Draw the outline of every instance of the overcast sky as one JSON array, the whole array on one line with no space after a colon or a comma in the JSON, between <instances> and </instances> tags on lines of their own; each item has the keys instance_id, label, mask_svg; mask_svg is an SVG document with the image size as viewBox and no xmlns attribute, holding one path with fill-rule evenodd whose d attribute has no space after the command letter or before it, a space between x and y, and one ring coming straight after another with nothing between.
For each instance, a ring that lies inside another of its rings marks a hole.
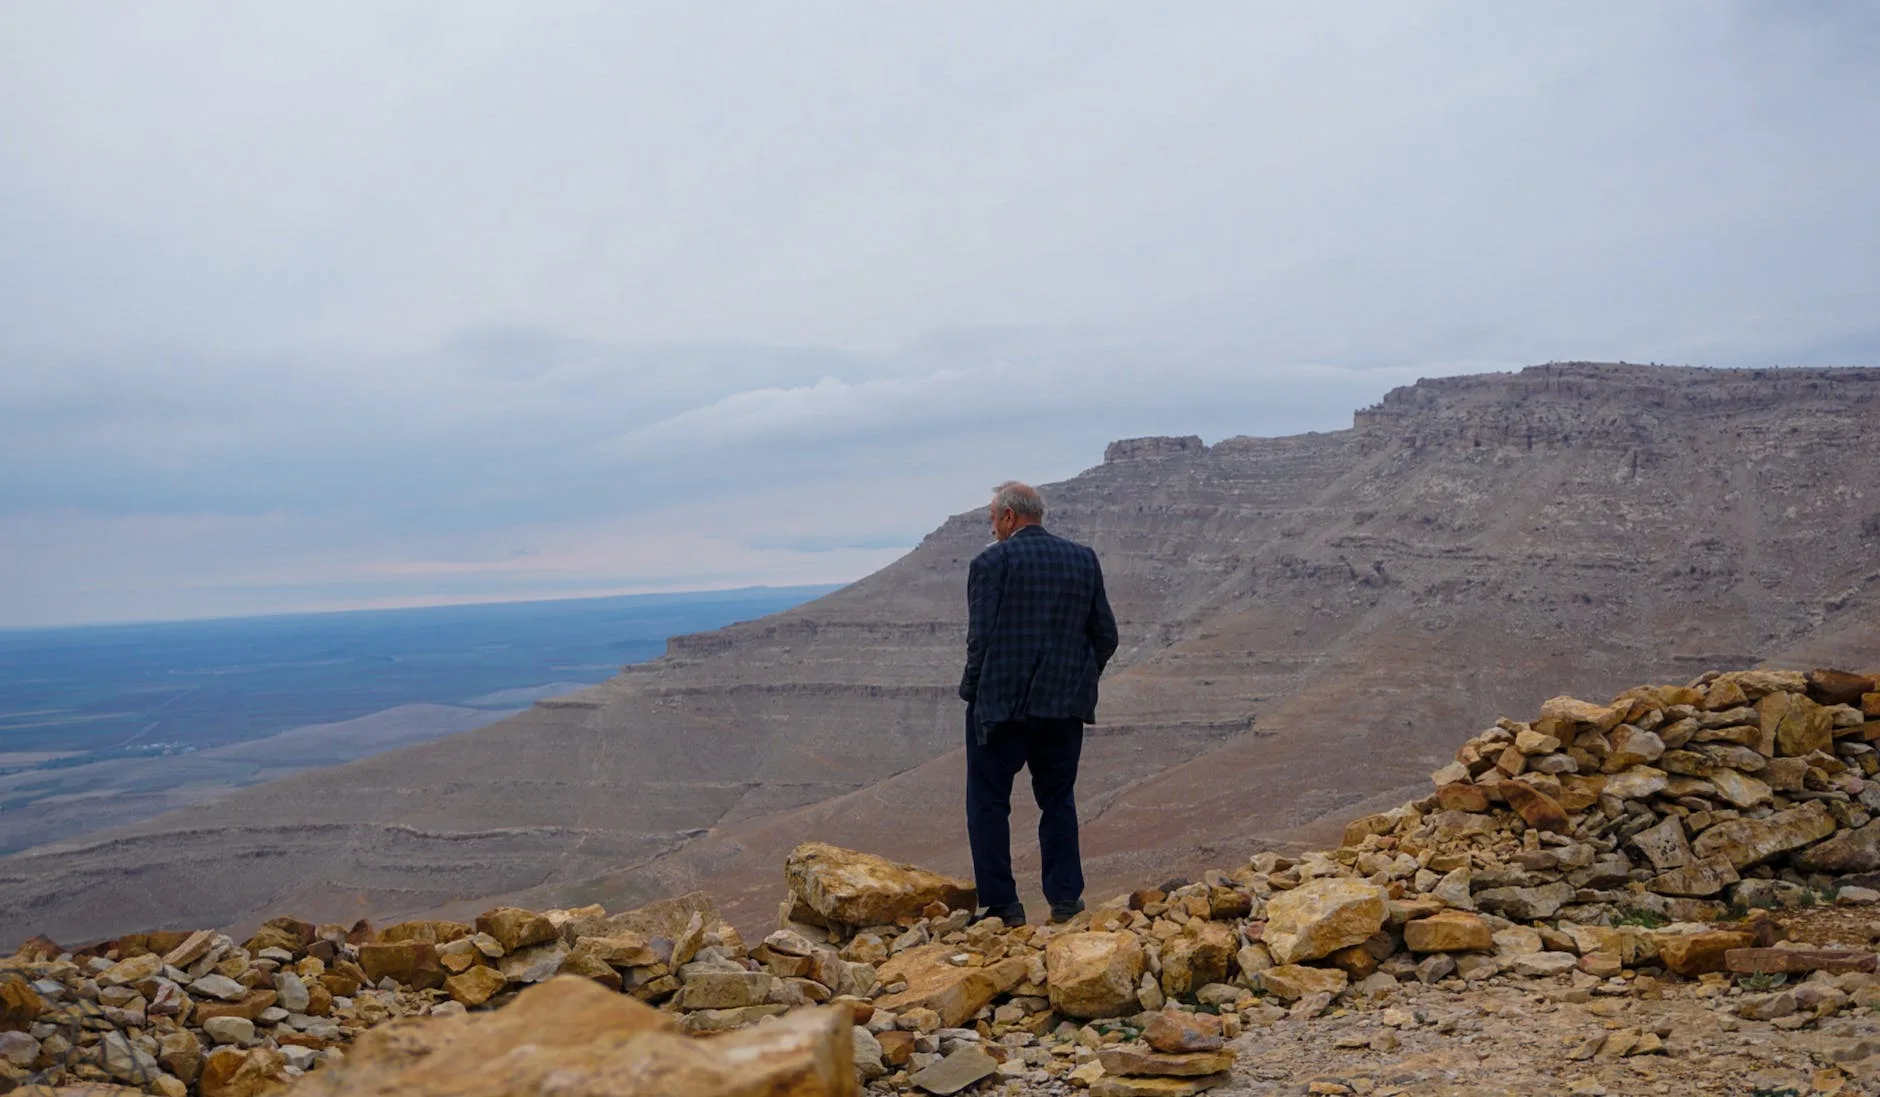
<instances>
[{"instance_id":1,"label":"overcast sky","mask_svg":"<svg viewBox=\"0 0 1880 1097\"><path fill-rule=\"evenodd\" d=\"M1727 365L1874 364L1880 347L1880 6L1833 2L1312 3L517 3L127 4L7 0L0 21L0 626L853 579L890 560L1003 477L1054 480L1096 463L1110 438L1156 433L1269 434L1348 427L1352 410L1417 377L1582 357Z\"/></svg>"}]
</instances>

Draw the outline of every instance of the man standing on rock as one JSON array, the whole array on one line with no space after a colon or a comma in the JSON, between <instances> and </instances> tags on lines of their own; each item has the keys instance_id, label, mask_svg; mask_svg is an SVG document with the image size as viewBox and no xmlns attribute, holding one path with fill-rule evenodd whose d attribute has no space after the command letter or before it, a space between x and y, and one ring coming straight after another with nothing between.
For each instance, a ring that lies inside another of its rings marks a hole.
<instances>
[{"instance_id":1,"label":"man standing on rock","mask_svg":"<svg viewBox=\"0 0 1880 1097\"><path fill-rule=\"evenodd\" d=\"M968 580L969 621L966 665L958 693L966 702L966 811L975 878L983 918L999 918L1011 927L1027 920L1012 874L1009 823L1011 793L1018 770L1029 767L1034 797L1040 810L1039 835L1044 890L1054 922L1063 922L1085 908L1074 789L1085 724L1094 721L1099 675L1119 644L1097 557L1090 548L1051 534L1043 526L1044 504L1035 488L1009 481L996 489L988 511L995 540L971 562Z\"/></svg>"}]
</instances>

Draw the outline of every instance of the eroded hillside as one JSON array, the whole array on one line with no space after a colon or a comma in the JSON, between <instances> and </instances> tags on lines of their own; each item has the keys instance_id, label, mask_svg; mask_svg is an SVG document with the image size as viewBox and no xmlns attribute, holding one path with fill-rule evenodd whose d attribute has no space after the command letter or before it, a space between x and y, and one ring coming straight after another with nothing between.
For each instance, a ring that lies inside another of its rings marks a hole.
<instances>
[{"instance_id":1,"label":"eroded hillside","mask_svg":"<svg viewBox=\"0 0 1880 1097\"><path fill-rule=\"evenodd\" d=\"M1214 862L1258 845L1325 838L1329 823L1403 798L1449 755L1453 729L1533 707L1549 693L1607 694L1640 676L1667 680L1769 660L1863 663L1874 649L1880 603L1880 370L1726 371L1572 363L1400 388L1344 431L1273 439L1150 439L1114 445L1102 465L1045 490L1053 528L1097 547L1125 637L1085 751L1082 810L1093 891ZM537 907L600 901L613 908L705 886L741 925L765 920L781 855L808 835L958 872L965 868L957 675L965 562L986 540L977 512L952 517L905 558L853 586L785 614L674 642L668 656L480 731L243 792L220 803L0 861L0 937L43 931L82 938L152 924L235 924L286 908L315 919L483 909L494 896Z\"/></svg>"}]
</instances>

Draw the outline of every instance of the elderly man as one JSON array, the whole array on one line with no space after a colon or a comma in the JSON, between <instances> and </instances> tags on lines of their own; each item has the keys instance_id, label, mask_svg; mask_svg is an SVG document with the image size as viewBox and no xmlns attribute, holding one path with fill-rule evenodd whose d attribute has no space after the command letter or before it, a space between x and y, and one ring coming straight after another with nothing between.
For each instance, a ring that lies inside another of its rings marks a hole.
<instances>
[{"instance_id":1,"label":"elderly man","mask_svg":"<svg viewBox=\"0 0 1880 1097\"><path fill-rule=\"evenodd\" d=\"M1063 922L1085 908L1074 789L1085 724L1094 721L1099 675L1119 644L1097 557L1090 548L1051 534L1043 527L1044 505L1036 489L1011 481L996 489L988 511L995 540L971 562L968 579L969 622L966 665L958 693L966 701L967 821L976 884L983 909L976 919L999 918L1008 926L1022 925L1027 918L1012 875L1009 824L1011 791L1019 769L1030 768L1033 795L1041 812L1039 835L1044 890L1053 922Z\"/></svg>"}]
</instances>

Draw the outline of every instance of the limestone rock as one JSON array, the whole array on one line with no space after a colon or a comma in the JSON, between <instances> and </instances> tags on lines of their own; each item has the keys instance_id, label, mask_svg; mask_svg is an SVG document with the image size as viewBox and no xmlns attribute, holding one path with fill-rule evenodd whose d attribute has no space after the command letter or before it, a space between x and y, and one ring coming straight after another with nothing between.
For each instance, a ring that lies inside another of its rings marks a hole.
<instances>
[{"instance_id":1,"label":"limestone rock","mask_svg":"<svg viewBox=\"0 0 1880 1097\"><path fill-rule=\"evenodd\" d=\"M1657 825L1635 834L1631 841L1660 872L1681 867L1691 862L1691 852L1682 820L1675 816L1668 816Z\"/></svg>"},{"instance_id":2,"label":"limestone rock","mask_svg":"<svg viewBox=\"0 0 1880 1097\"><path fill-rule=\"evenodd\" d=\"M1235 1053L1228 1049L1174 1053L1160 1052L1141 1045L1124 1045L1099 1049L1098 1060L1104 1068L1106 1076L1146 1076L1189 1077L1213 1075L1230 1070L1235 1060Z\"/></svg>"},{"instance_id":3,"label":"limestone rock","mask_svg":"<svg viewBox=\"0 0 1880 1097\"><path fill-rule=\"evenodd\" d=\"M1771 802L1773 795L1770 786L1755 778L1733 769L1723 768L1716 770L1709 779L1721 798L1737 808L1750 808Z\"/></svg>"},{"instance_id":4,"label":"limestone rock","mask_svg":"<svg viewBox=\"0 0 1880 1097\"><path fill-rule=\"evenodd\" d=\"M1573 899L1575 888L1562 880L1536 887L1506 887L1486 889L1476 893L1474 898L1481 908L1516 921L1532 921L1552 917L1565 904Z\"/></svg>"},{"instance_id":5,"label":"limestone rock","mask_svg":"<svg viewBox=\"0 0 1880 1097\"><path fill-rule=\"evenodd\" d=\"M260 1097L288 1080L285 1057L277 1049L257 1048L242 1050L231 1047L219 1047L204 1059L199 1078L199 1089L202 1097Z\"/></svg>"},{"instance_id":6,"label":"limestone rock","mask_svg":"<svg viewBox=\"0 0 1880 1097\"><path fill-rule=\"evenodd\" d=\"M969 883L875 856L813 841L797 846L786 859L785 874L793 899L817 918L831 925L854 926L893 924L900 917L917 915L930 903L941 902L951 909L972 908L976 893Z\"/></svg>"},{"instance_id":7,"label":"limestone rock","mask_svg":"<svg viewBox=\"0 0 1880 1097\"><path fill-rule=\"evenodd\" d=\"M672 1017L578 977L561 977L523 991L511 1004L495 1012L429 1019L392 1030L376 1030L357 1041L344 1063L308 1074L288 1092L294 1097L459 1097L553 1092L611 1097L650 1097L677 1094L700 1097L737 1094L787 1094L791 1097L853 1097L857 1092L850 1011L836 1007L806 1008L757 1026L700 1041L672 1034Z\"/></svg>"},{"instance_id":8,"label":"limestone rock","mask_svg":"<svg viewBox=\"0 0 1880 1097\"><path fill-rule=\"evenodd\" d=\"M1565 721L1571 724L1588 726L1600 732L1609 731L1620 723L1630 708L1629 701L1607 706L1598 705L1562 695L1553 698L1543 703L1541 711L1543 720L1551 719Z\"/></svg>"},{"instance_id":9,"label":"limestone rock","mask_svg":"<svg viewBox=\"0 0 1880 1097\"><path fill-rule=\"evenodd\" d=\"M1798 691L1794 692L1773 692L1762 698L1756 705L1762 732L1761 753L1795 757L1832 749L1832 716L1821 706Z\"/></svg>"},{"instance_id":10,"label":"limestone rock","mask_svg":"<svg viewBox=\"0 0 1880 1097\"><path fill-rule=\"evenodd\" d=\"M1537 830L1565 833L1569 827L1568 815L1559 802L1532 785L1520 780L1503 781L1499 787L1510 807L1514 808L1528 826Z\"/></svg>"},{"instance_id":11,"label":"limestone rock","mask_svg":"<svg viewBox=\"0 0 1880 1097\"><path fill-rule=\"evenodd\" d=\"M997 1072L998 1061L976 1044L968 1044L960 1047L937 1062L911 1075L908 1081L923 1091L942 1097L958 1093Z\"/></svg>"},{"instance_id":12,"label":"limestone rock","mask_svg":"<svg viewBox=\"0 0 1880 1097\"><path fill-rule=\"evenodd\" d=\"M498 968L510 983L527 984L545 982L558 974L569 955L569 948L557 937L546 943L522 947L510 953L497 962Z\"/></svg>"},{"instance_id":13,"label":"limestone rock","mask_svg":"<svg viewBox=\"0 0 1880 1097\"><path fill-rule=\"evenodd\" d=\"M1314 994L1322 993L1335 995L1348 985L1347 973L1335 968L1321 968L1295 964L1286 964L1273 967L1259 973L1258 980L1260 988L1267 994L1286 1002L1292 1002Z\"/></svg>"},{"instance_id":14,"label":"limestone rock","mask_svg":"<svg viewBox=\"0 0 1880 1097\"><path fill-rule=\"evenodd\" d=\"M1216 1050L1224 1046L1222 1026L1218 1016L1202 1013L1189 1013L1181 1011L1158 1011L1152 1015L1144 1027L1143 1036L1146 1043L1156 1051L1171 1053L1195 1052Z\"/></svg>"},{"instance_id":15,"label":"limestone rock","mask_svg":"<svg viewBox=\"0 0 1880 1097\"><path fill-rule=\"evenodd\" d=\"M1102 1077L1090 1084L1089 1097L1192 1097L1229 1082L1232 1078L1231 1073L1224 1073L1197 1078L1152 1077Z\"/></svg>"},{"instance_id":16,"label":"limestone rock","mask_svg":"<svg viewBox=\"0 0 1880 1097\"><path fill-rule=\"evenodd\" d=\"M444 986L452 999L468 1007L480 1006L508 984L508 979L498 971L488 967L478 966L446 979Z\"/></svg>"},{"instance_id":17,"label":"limestone rock","mask_svg":"<svg viewBox=\"0 0 1880 1097\"><path fill-rule=\"evenodd\" d=\"M1488 811L1491 805L1486 791L1478 785L1464 781L1457 781L1441 785L1437 790L1436 795L1440 806L1445 810L1480 813Z\"/></svg>"},{"instance_id":18,"label":"limestone rock","mask_svg":"<svg viewBox=\"0 0 1880 1097\"><path fill-rule=\"evenodd\" d=\"M1609 735L1610 751L1601 768L1607 774L1617 773L1632 766L1654 762L1665 752L1665 745L1656 734L1625 724L1614 729Z\"/></svg>"},{"instance_id":19,"label":"limestone rock","mask_svg":"<svg viewBox=\"0 0 1880 1097\"><path fill-rule=\"evenodd\" d=\"M1263 940L1277 962L1285 965L1323 957L1339 949L1362 943L1382 927L1388 914L1387 897L1382 889L1368 882L1346 878L1323 878L1308 881L1293 889L1273 896L1267 903L1268 922Z\"/></svg>"},{"instance_id":20,"label":"limestone rock","mask_svg":"<svg viewBox=\"0 0 1880 1097\"><path fill-rule=\"evenodd\" d=\"M1799 871L1838 874L1873 872L1880 869L1880 818L1857 828L1840 830L1829 837L1803 849L1792 858L1792 862Z\"/></svg>"},{"instance_id":21,"label":"limestone rock","mask_svg":"<svg viewBox=\"0 0 1880 1097\"><path fill-rule=\"evenodd\" d=\"M1645 765L1634 765L1624 770L1608 775L1603 790L1604 794L1621 800L1644 799L1663 791L1666 787L1668 778L1664 771Z\"/></svg>"},{"instance_id":22,"label":"limestone rock","mask_svg":"<svg viewBox=\"0 0 1880 1097\"><path fill-rule=\"evenodd\" d=\"M1875 972L1880 956L1869 950L1747 947L1729 950L1724 957L1727 971L1738 973L1781 974L1806 974L1818 971L1834 974Z\"/></svg>"},{"instance_id":23,"label":"limestone rock","mask_svg":"<svg viewBox=\"0 0 1880 1097\"><path fill-rule=\"evenodd\" d=\"M1694 854L1701 858L1717 855L1725 857L1735 869L1740 870L1807 845L1831 834L1837 828L1833 817L1819 801L1811 801L1760 819L1748 818L1725 821L1712 826L1699 835L1692 845Z\"/></svg>"},{"instance_id":24,"label":"limestone rock","mask_svg":"<svg viewBox=\"0 0 1880 1097\"><path fill-rule=\"evenodd\" d=\"M1188 995L1200 986L1224 981L1236 950L1236 935L1231 926L1220 922L1191 920L1182 933L1164 947L1162 954L1161 988L1167 997Z\"/></svg>"},{"instance_id":25,"label":"limestone rock","mask_svg":"<svg viewBox=\"0 0 1880 1097\"><path fill-rule=\"evenodd\" d=\"M550 920L541 914L513 907L499 907L480 915L476 921L476 931L488 934L501 944L505 952L512 953L524 947L546 943L558 939L561 933Z\"/></svg>"},{"instance_id":26,"label":"limestone rock","mask_svg":"<svg viewBox=\"0 0 1880 1097\"><path fill-rule=\"evenodd\" d=\"M941 1027L957 1027L970 1023L970 1019L999 995L1009 992L1026 977L1026 963L1015 958L986 965L961 965L951 962L960 950L948 944L930 944L907 950L885 961L875 978L885 987L905 982L907 988L876 1000L878 1008L895 1014L915 1009L932 1009L939 1015Z\"/></svg>"},{"instance_id":27,"label":"limestone rock","mask_svg":"<svg viewBox=\"0 0 1880 1097\"><path fill-rule=\"evenodd\" d=\"M1711 897L1721 894L1728 886L1737 882L1739 877L1729 858L1721 854L1715 854L1653 877L1649 885L1651 890L1663 895L1687 897Z\"/></svg>"},{"instance_id":28,"label":"limestone rock","mask_svg":"<svg viewBox=\"0 0 1880 1097\"><path fill-rule=\"evenodd\" d=\"M1410 950L1417 953L1491 951L1495 948L1491 926L1478 916L1460 911L1451 910L1407 923L1404 928L1404 942Z\"/></svg>"},{"instance_id":29,"label":"limestone rock","mask_svg":"<svg viewBox=\"0 0 1880 1097\"><path fill-rule=\"evenodd\" d=\"M442 985L445 974L437 955L436 946L426 942L409 941L389 943L369 943L358 946L359 965L371 982L389 977L400 983L420 988L434 988Z\"/></svg>"},{"instance_id":30,"label":"limestone rock","mask_svg":"<svg viewBox=\"0 0 1880 1097\"><path fill-rule=\"evenodd\" d=\"M1677 974L1692 977L1709 972L1726 970L1726 953L1734 949L1744 949L1755 945L1755 936L1752 932L1735 930L1706 930L1689 934L1667 933L1653 935L1659 957L1667 969Z\"/></svg>"},{"instance_id":31,"label":"limestone rock","mask_svg":"<svg viewBox=\"0 0 1880 1097\"><path fill-rule=\"evenodd\" d=\"M1141 944L1133 933L1092 931L1054 937L1045 949L1049 999L1053 1009L1066 1016L1083 1019L1125 1015L1137 1007L1136 987L1145 967Z\"/></svg>"},{"instance_id":32,"label":"limestone rock","mask_svg":"<svg viewBox=\"0 0 1880 1097\"><path fill-rule=\"evenodd\" d=\"M120 961L96 976L97 983L103 987L115 987L133 984L160 974L163 968L163 961L156 954L148 953ZM234 996L238 997L245 991L239 990Z\"/></svg>"}]
</instances>

